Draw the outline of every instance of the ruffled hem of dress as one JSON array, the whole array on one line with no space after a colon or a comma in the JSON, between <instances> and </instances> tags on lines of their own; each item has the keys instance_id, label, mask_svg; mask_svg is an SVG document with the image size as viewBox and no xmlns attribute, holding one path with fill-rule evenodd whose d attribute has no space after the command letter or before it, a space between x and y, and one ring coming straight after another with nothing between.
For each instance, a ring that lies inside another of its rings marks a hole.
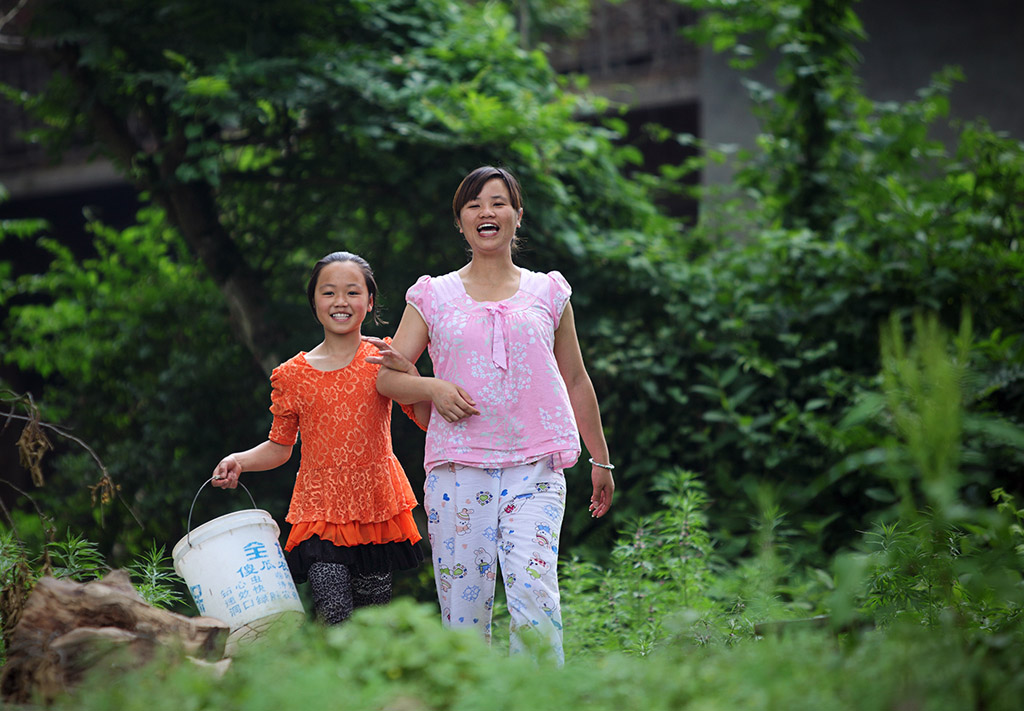
<instances>
[{"instance_id":1,"label":"ruffled hem of dress","mask_svg":"<svg viewBox=\"0 0 1024 711\"><path fill-rule=\"evenodd\" d=\"M411 511L407 510L386 521L380 522L365 522L353 521L342 523L326 521L300 521L292 525L285 547L285 551L290 551L303 541L315 536L334 545L344 547L405 541L416 543L422 538Z\"/></svg>"},{"instance_id":2,"label":"ruffled hem of dress","mask_svg":"<svg viewBox=\"0 0 1024 711\"><path fill-rule=\"evenodd\" d=\"M307 581L309 568L316 563L332 563L345 565L354 573L376 573L415 569L425 558L418 543L408 540L378 544L369 544L353 546L338 546L315 535L300 543L287 553L286 558L292 576L296 583L303 583Z\"/></svg>"}]
</instances>

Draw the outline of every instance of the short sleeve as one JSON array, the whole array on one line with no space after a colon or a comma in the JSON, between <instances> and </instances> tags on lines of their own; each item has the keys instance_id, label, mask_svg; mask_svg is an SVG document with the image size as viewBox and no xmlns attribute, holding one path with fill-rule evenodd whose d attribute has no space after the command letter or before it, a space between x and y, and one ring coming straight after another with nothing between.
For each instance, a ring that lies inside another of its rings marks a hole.
<instances>
[{"instance_id":1,"label":"short sleeve","mask_svg":"<svg viewBox=\"0 0 1024 711\"><path fill-rule=\"evenodd\" d=\"M413 403L409 405L398 403L402 411L423 431L427 431L427 424L422 422L416 417Z\"/></svg>"},{"instance_id":2,"label":"short sleeve","mask_svg":"<svg viewBox=\"0 0 1024 711\"><path fill-rule=\"evenodd\" d=\"M434 315L436 301L433 295L433 290L431 287L432 278L428 275L423 275L406 291L406 301L418 311L426 324L430 325Z\"/></svg>"},{"instance_id":3,"label":"short sleeve","mask_svg":"<svg viewBox=\"0 0 1024 711\"><path fill-rule=\"evenodd\" d=\"M270 380L272 386L270 410L274 417L268 440L286 446L291 446L296 443L298 432L298 414L294 407L288 391L286 375L280 366L272 372Z\"/></svg>"},{"instance_id":4,"label":"short sleeve","mask_svg":"<svg viewBox=\"0 0 1024 711\"><path fill-rule=\"evenodd\" d=\"M552 271L547 273L550 284L550 288L548 296L548 302L551 306L555 324L555 329L557 330L561 316L570 299L572 291L568 282L559 271Z\"/></svg>"}]
</instances>

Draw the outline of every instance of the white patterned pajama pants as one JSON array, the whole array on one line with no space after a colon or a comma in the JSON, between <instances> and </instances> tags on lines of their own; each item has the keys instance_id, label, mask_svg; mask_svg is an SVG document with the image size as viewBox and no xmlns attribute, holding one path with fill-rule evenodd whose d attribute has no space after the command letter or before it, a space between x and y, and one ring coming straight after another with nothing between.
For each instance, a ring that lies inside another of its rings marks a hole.
<instances>
[{"instance_id":1,"label":"white patterned pajama pants","mask_svg":"<svg viewBox=\"0 0 1024 711\"><path fill-rule=\"evenodd\" d=\"M565 476L551 467L549 457L535 463L501 469L484 469L452 463L436 467L426 477L424 502L428 517L428 537L431 545L435 579L444 625L476 628L490 642L495 583L500 568L510 615L510 651L523 651L525 638L533 629L548 645L559 665L564 659L557 573L558 539L565 506Z\"/></svg>"}]
</instances>

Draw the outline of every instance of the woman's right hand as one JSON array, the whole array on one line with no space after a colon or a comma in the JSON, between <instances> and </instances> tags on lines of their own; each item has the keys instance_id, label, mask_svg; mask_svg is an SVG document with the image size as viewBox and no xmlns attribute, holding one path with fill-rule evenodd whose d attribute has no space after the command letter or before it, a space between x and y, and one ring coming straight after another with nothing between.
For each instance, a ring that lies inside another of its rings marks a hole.
<instances>
[{"instance_id":1,"label":"woman's right hand","mask_svg":"<svg viewBox=\"0 0 1024 711\"><path fill-rule=\"evenodd\" d=\"M242 468L234 454L229 454L221 460L215 468L212 475L212 483L214 487L221 488L237 488L239 477L242 472Z\"/></svg>"},{"instance_id":2,"label":"woman's right hand","mask_svg":"<svg viewBox=\"0 0 1024 711\"><path fill-rule=\"evenodd\" d=\"M362 339L378 349L378 355L365 357L366 362L377 364L389 369L418 376L419 374L414 365L400 352L396 350L389 344L382 339L363 335Z\"/></svg>"},{"instance_id":3,"label":"woman's right hand","mask_svg":"<svg viewBox=\"0 0 1024 711\"><path fill-rule=\"evenodd\" d=\"M452 423L473 415L479 415L480 411L476 408L474 400L464 389L448 381L434 378L434 385L431 395L431 399L436 410L447 422Z\"/></svg>"}]
</instances>

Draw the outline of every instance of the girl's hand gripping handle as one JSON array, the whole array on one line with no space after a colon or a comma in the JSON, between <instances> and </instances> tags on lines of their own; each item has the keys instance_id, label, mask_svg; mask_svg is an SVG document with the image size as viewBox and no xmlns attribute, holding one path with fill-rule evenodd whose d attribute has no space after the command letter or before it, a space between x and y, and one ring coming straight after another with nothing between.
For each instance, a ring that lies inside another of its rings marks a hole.
<instances>
[{"instance_id":1,"label":"girl's hand gripping handle","mask_svg":"<svg viewBox=\"0 0 1024 711\"><path fill-rule=\"evenodd\" d=\"M234 454L230 454L223 458L214 469L212 476L212 486L220 488L237 488L239 477L242 472L242 468Z\"/></svg>"}]
</instances>

